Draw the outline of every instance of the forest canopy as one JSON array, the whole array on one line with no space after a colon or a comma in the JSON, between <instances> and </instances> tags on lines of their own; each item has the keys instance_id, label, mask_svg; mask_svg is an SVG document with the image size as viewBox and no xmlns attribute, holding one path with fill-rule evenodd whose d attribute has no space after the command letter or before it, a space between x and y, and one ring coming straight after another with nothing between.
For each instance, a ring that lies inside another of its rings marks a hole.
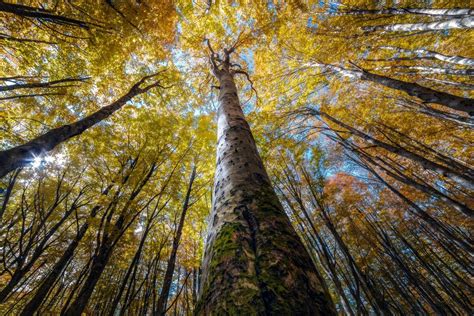
<instances>
[{"instance_id":1,"label":"forest canopy","mask_svg":"<svg viewBox=\"0 0 474 316\"><path fill-rule=\"evenodd\" d=\"M462 0L409 1L331 0L327 1L97 0L0 0L0 289L0 315L435 315L469 315L474 311L472 273L474 198L474 8Z\"/></svg>"}]
</instances>

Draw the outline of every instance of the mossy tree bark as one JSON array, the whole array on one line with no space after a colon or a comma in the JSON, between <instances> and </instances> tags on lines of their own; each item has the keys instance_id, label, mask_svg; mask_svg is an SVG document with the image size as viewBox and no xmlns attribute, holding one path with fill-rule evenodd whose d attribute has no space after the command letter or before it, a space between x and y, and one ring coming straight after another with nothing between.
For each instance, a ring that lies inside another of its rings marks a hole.
<instances>
[{"instance_id":1,"label":"mossy tree bark","mask_svg":"<svg viewBox=\"0 0 474 316\"><path fill-rule=\"evenodd\" d=\"M206 249L203 267L199 300L195 309L195 315L330 315L335 314L333 305L320 280L319 275L310 257L284 211L273 189L258 152L252 133L241 108L234 79L235 74L243 71L233 71L228 57L234 49L225 50L223 61L212 50L213 71L220 84L218 119L217 163L214 187L213 206L209 233L206 243Z\"/></svg>"}]
</instances>

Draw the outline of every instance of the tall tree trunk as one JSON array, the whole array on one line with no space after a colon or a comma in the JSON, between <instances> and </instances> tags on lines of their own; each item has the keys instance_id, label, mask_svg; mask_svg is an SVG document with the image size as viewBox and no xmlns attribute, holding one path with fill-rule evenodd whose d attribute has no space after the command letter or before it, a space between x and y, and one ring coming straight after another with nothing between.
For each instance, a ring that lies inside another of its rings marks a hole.
<instances>
[{"instance_id":1,"label":"tall tree trunk","mask_svg":"<svg viewBox=\"0 0 474 316\"><path fill-rule=\"evenodd\" d=\"M100 25L71 18L60 15L55 14L50 11L45 9L32 7L18 4L8 3L1 1L0 4L0 11L14 14L21 17L32 18L40 20L61 25L67 25L87 29L92 25L96 26L100 26Z\"/></svg>"},{"instance_id":2,"label":"tall tree trunk","mask_svg":"<svg viewBox=\"0 0 474 316\"><path fill-rule=\"evenodd\" d=\"M57 86L62 83L73 82L83 82L90 78L91 77L80 77L76 78L67 78L46 82L38 82L22 83L0 86L0 92L2 92L14 90L18 89L37 88L46 88L59 87L61 86Z\"/></svg>"},{"instance_id":3,"label":"tall tree trunk","mask_svg":"<svg viewBox=\"0 0 474 316\"><path fill-rule=\"evenodd\" d=\"M106 221L103 230L102 240L98 244L96 253L92 256L90 272L85 280L79 293L72 304L63 308L61 315L70 316L80 316L86 307L90 298L94 291L95 287L107 265L116 245L128 228L140 214L141 211L130 214L130 205L148 182L153 174L156 170L156 163L152 163L137 186L134 188L114 224L110 224L114 212L112 211L103 215L103 220L106 215ZM101 233L98 230L98 235ZM134 160L136 162L138 158Z\"/></svg>"},{"instance_id":4,"label":"tall tree trunk","mask_svg":"<svg viewBox=\"0 0 474 316\"><path fill-rule=\"evenodd\" d=\"M474 14L474 10L470 9L465 9L461 8L457 9L429 9L425 8L421 9L417 8L385 8L387 9L373 10L356 9L342 10L339 14L360 15L380 14L387 15L414 14L418 15L441 16L466 16Z\"/></svg>"},{"instance_id":5,"label":"tall tree trunk","mask_svg":"<svg viewBox=\"0 0 474 316\"><path fill-rule=\"evenodd\" d=\"M417 49L413 50L392 46L381 46L377 48L388 49L403 53L407 53L420 56L421 54L421 58L433 58L442 61L450 63L462 65L467 66L474 66L474 59L462 56L455 56L442 54L438 52L433 51L424 49Z\"/></svg>"},{"instance_id":6,"label":"tall tree trunk","mask_svg":"<svg viewBox=\"0 0 474 316\"><path fill-rule=\"evenodd\" d=\"M108 117L118 110L135 96L142 93L146 92L152 88L160 85L159 81L142 88L140 86L145 80L154 76L145 76L131 88L128 93L109 105L104 107L92 114L71 124L65 125L52 129L46 133L37 137L30 141L22 145L14 147L8 150L0 151L0 179L11 171L27 165L36 157L55 148L56 146L69 139L84 132L84 131Z\"/></svg>"},{"instance_id":7,"label":"tall tree trunk","mask_svg":"<svg viewBox=\"0 0 474 316\"><path fill-rule=\"evenodd\" d=\"M371 136L340 121L324 112L313 109L308 110L314 115L319 115L348 130L353 134L365 140L369 143L377 146L397 155L418 163L424 168L428 170L433 170L442 175L453 179L470 186L474 183L474 171L465 165L464 173L447 166L438 163L428 159L416 153L410 151L400 146L396 146L379 140Z\"/></svg>"},{"instance_id":8,"label":"tall tree trunk","mask_svg":"<svg viewBox=\"0 0 474 316\"><path fill-rule=\"evenodd\" d=\"M241 109L229 56L233 49L225 51L225 59L220 69L216 64L216 53L212 54L213 71L220 84L218 119L217 163L210 228L206 247L199 301L195 310L196 315L218 315L222 314L243 315L334 315L335 311L331 300L326 295L312 260L286 215L273 189L260 157L249 126Z\"/></svg>"},{"instance_id":9,"label":"tall tree trunk","mask_svg":"<svg viewBox=\"0 0 474 316\"><path fill-rule=\"evenodd\" d=\"M176 260L177 252L179 245L181 237L185 219L187 211L189 207L189 203L192 187L196 174L196 167L193 167L192 173L189 182L181 214L179 223L177 228L176 233L173 239L173 243L171 253L169 257L165 274L162 288L160 296L158 300L157 307L155 315L165 315L166 307L173 276Z\"/></svg>"},{"instance_id":10,"label":"tall tree trunk","mask_svg":"<svg viewBox=\"0 0 474 316\"><path fill-rule=\"evenodd\" d=\"M21 171L21 169L17 169L11 176L8 182L8 184L6 190L4 194L2 203L0 207L0 221L1 221L5 212L12 193L14 187L18 176Z\"/></svg>"},{"instance_id":11,"label":"tall tree trunk","mask_svg":"<svg viewBox=\"0 0 474 316\"><path fill-rule=\"evenodd\" d=\"M151 222L149 222L146 227L141 239L139 246L128 268L122 281L117 294L111 304L110 311L109 315L112 316L116 315L117 310L124 291L126 287L129 282L130 277L135 270L138 264L141 257L145 242L151 227ZM121 314L124 310L124 306L126 305L126 299L120 311Z\"/></svg>"},{"instance_id":12,"label":"tall tree trunk","mask_svg":"<svg viewBox=\"0 0 474 316\"><path fill-rule=\"evenodd\" d=\"M67 309L62 315L69 316L80 316L84 310L92 294L94 289L102 274L108 262L113 249L111 245L111 241L103 245L100 250L98 254L94 256L92 263L91 270L84 283L84 284L75 300Z\"/></svg>"},{"instance_id":13,"label":"tall tree trunk","mask_svg":"<svg viewBox=\"0 0 474 316\"><path fill-rule=\"evenodd\" d=\"M394 89L404 92L411 96L415 96L425 102L430 103L434 103L443 105L455 110L469 113L470 115L474 115L474 100L472 99L461 97L447 93L438 91L419 85L416 83L407 82L385 76L380 75L366 71L362 71L359 79L370 81Z\"/></svg>"},{"instance_id":14,"label":"tall tree trunk","mask_svg":"<svg viewBox=\"0 0 474 316\"><path fill-rule=\"evenodd\" d=\"M373 70L381 71L392 70L402 70L397 73L404 74L422 74L445 75L468 76L474 76L474 69L463 69L443 68L435 67L419 66L396 65L392 66L386 66L374 68Z\"/></svg>"},{"instance_id":15,"label":"tall tree trunk","mask_svg":"<svg viewBox=\"0 0 474 316\"><path fill-rule=\"evenodd\" d=\"M468 16L460 18L453 18L446 20L432 22L420 23L411 23L393 24L372 26L362 27L365 32L385 31L383 32L401 32L424 31L438 31L454 29L467 29L474 28L474 16Z\"/></svg>"},{"instance_id":16,"label":"tall tree trunk","mask_svg":"<svg viewBox=\"0 0 474 316\"><path fill-rule=\"evenodd\" d=\"M369 81L394 89L407 93L408 95L416 97L426 103L434 103L446 106L454 110L465 112L472 116L474 113L474 99L466 98L435 90L419 85L416 83L408 82L369 72L363 69L348 69L334 65L315 62L313 62L302 65L306 67L320 67L325 70L332 71L339 73L346 77Z\"/></svg>"}]
</instances>

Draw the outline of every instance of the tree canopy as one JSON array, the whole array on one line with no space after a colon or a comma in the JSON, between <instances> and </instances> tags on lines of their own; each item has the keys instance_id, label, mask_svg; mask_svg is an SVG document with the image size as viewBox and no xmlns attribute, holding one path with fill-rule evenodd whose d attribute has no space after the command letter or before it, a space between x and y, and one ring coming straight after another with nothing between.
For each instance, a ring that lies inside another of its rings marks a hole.
<instances>
[{"instance_id":1,"label":"tree canopy","mask_svg":"<svg viewBox=\"0 0 474 316\"><path fill-rule=\"evenodd\" d=\"M465 0L389 1L348 0L320 1L48 0L0 1L0 314L5 315L61 314L140 315L192 315L201 295L202 265L207 234L212 223L213 181L216 170L216 138L220 87L215 71L225 66L235 79L238 96L270 180L286 213L313 261L322 285L340 315L472 314L472 276L474 185L474 33L474 10Z\"/></svg>"}]
</instances>

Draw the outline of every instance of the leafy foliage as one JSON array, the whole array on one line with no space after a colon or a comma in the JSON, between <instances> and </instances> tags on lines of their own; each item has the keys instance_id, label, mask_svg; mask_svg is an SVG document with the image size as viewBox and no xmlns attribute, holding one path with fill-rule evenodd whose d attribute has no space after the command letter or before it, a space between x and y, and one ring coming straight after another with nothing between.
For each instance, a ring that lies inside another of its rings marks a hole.
<instances>
[{"instance_id":1,"label":"leafy foliage","mask_svg":"<svg viewBox=\"0 0 474 316\"><path fill-rule=\"evenodd\" d=\"M234 61L244 70L236 75L243 107L263 159L287 213L321 273L338 311L347 314L469 314L472 310L471 254L473 222L473 113L423 99L408 91L417 85L464 100L466 108L473 107L472 10L466 10L466 1L387 1L385 7L376 1L185 1L32 0L0 2L0 149L5 151L28 142L57 127L70 125L125 95L132 85L145 76L159 73L161 86L139 94L108 118L29 161L29 165L0 179L0 303L0 314L27 314L36 298L35 312L58 314L79 303L80 294L90 291L83 304L87 313L151 314L156 311L193 166L198 169L179 246L167 308L183 315L191 314L198 295L199 277L207 219L211 205L215 150L216 83L210 73L208 39L216 51L235 45ZM57 274L40 298L39 290L57 269ZM386 84L389 78L405 83L402 90ZM94 275L94 265L105 265L98 275ZM368 73L378 76L378 80L367 80Z\"/></svg>"}]
</instances>

